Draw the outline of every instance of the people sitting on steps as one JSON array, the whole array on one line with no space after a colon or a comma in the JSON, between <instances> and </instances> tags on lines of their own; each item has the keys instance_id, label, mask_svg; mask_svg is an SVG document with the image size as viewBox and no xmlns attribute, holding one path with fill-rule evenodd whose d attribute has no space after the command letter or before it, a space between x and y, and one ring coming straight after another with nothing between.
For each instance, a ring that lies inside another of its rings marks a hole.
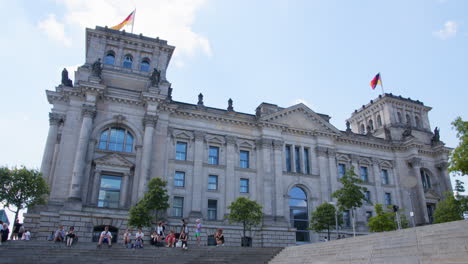
<instances>
[{"instance_id":1,"label":"people sitting on steps","mask_svg":"<svg viewBox=\"0 0 468 264\"><path fill-rule=\"evenodd\" d=\"M223 229L219 228L218 228L214 236L216 241L216 246L224 246L224 242L225 242L223 233Z\"/></svg>"},{"instance_id":2,"label":"people sitting on steps","mask_svg":"<svg viewBox=\"0 0 468 264\"><path fill-rule=\"evenodd\" d=\"M105 229L101 233L97 247L100 248L102 243L107 243L109 248L112 246L112 241L111 243L112 237L112 235L110 231L109 230L109 226L105 226Z\"/></svg>"},{"instance_id":3,"label":"people sitting on steps","mask_svg":"<svg viewBox=\"0 0 468 264\"><path fill-rule=\"evenodd\" d=\"M166 247L173 247L175 246L176 238L175 233L172 229L169 234L166 238L166 243L167 243Z\"/></svg>"},{"instance_id":4,"label":"people sitting on steps","mask_svg":"<svg viewBox=\"0 0 468 264\"><path fill-rule=\"evenodd\" d=\"M188 248L187 242L188 240L188 235L184 232L182 231L179 236L179 241L181 241L182 246L181 244L182 249L187 250Z\"/></svg>"},{"instance_id":5,"label":"people sitting on steps","mask_svg":"<svg viewBox=\"0 0 468 264\"><path fill-rule=\"evenodd\" d=\"M139 228L135 235L135 248L143 248L144 244L143 240L144 238L144 233L143 233L141 228Z\"/></svg>"},{"instance_id":6,"label":"people sitting on steps","mask_svg":"<svg viewBox=\"0 0 468 264\"><path fill-rule=\"evenodd\" d=\"M65 238L65 233L64 229L62 225L60 225L58 229L55 231L53 241L56 242L63 242Z\"/></svg>"},{"instance_id":7,"label":"people sitting on steps","mask_svg":"<svg viewBox=\"0 0 468 264\"><path fill-rule=\"evenodd\" d=\"M124 234L123 237L123 244L125 248L130 248L132 247L131 240L131 233L129 229L127 229Z\"/></svg>"},{"instance_id":8,"label":"people sitting on steps","mask_svg":"<svg viewBox=\"0 0 468 264\"><path fill-rule=\"evenodd\" d=\"M71 247L73 243L76 238L76 236L75 231L73 226L72 225L69 229L69 230L66 235L66 245L67 247Z\"/></svg>"}]
</instances>

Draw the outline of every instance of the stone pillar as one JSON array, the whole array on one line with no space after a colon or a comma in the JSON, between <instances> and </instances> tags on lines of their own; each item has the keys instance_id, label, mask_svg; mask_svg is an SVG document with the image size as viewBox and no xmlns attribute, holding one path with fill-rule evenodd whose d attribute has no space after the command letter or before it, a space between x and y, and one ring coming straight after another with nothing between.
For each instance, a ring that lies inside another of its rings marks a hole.
<instances>
[{"instance_id":1,"label":"stone pillar","mask_svg":"<svg viewBox=\"0 0 468 264\"><path fill-rule=\"evenodd\" d=\"M318 157L319 166L320 180L321 199L322 203L326 201L331 201L331 194L329 191L329 181L330 177L329 172L328 170L329 166L327 158L327 147L317 146L316 149Z\"/></svg>"},{"instance_id":2,"label":"stone pillar","mask_svg":"<svg viewBox=\"0 0 468 264\"><path fill-rule=\"evenodd\" d=\"M235 174L235 168L236 164L239 164L239 159L237 159L236 151L235 146L237 139L235 136L226 136L226 162L225 195L226 199L225 200L225 206L226 210L230 210L226 208L234 201L235 197L236 190L239 190L234 186L239 186L239 183Z\"/></svg>"},{"instance_id":3,"label":"stone pillar","mask_svg":"<svg viewBox=\"0 0 468 264\"><path fill-rule=\"evenodd\" d=\"M436 163L436 167L439 171L440 169L440 175L438 180L442 185L442 193L440 194L444 195L444 192L451 191L452 191L453 188L451 183L449 174L447 173L448 163L444 161L437 164Z\"/></svg>"},{"instance_id":4,"label":"stone pillar","mask_svg":"<svg viewBox=\"0 0 468 264\"><path fill-rule=\"evenodd\" d=\"M296 173L297 173L296 162L296 156L295 147L296 147L295 145L291 145L291 150L290 148L291 154L290 152L291 162L291 172Z\"/></svg>"},{"instance_id":5,"label":"stone pillar","mask_svg":"<svg viewBox=\"0 0 468 264\"><path fill-rule=\"evenodd\" d=\"M330 185L329 189L330 197L338 188L338 177L336 159L336 151L333 149L328 149L329 172L330 178Z\"/></svg>"},{"instance_id":6,"label":"stone pillar","mask_svg":"<svg viewBox=\"0 0 468 264\"><path fill-rule=\"evenodd\" d=\"M93 183L93 187L91 203L92 204L97 206L100 187L101 171L102 170L96 169L94 174Z\"/></svg>"},{"instance_id":7,"label":"stone pillar","mask_svg":"<svg viewBox=\"0 0 468 264\"><path fill-rule=\"evenodd\" d=\"M80 131L74 163L70 188L69 197L70 200L74 200L81 201L81 192L83 177L83 172L85 165L85 161L91 130L92 132L92 123L94 118L96 114L96 108L92 105L88 105L84 104L82 110L82 114L83 118Z\"/></svg>"},{"instance_id":8,"label":"stone pillar","mask_svg":"<svg viewBox=\"0 0 468 264\"><path fill-rule=\"evenodd\" d=\"M376 203L383 204L383 196L384 192L382 186L382 179L380 171L379 162L378 158L373 158L372 160L372 164L373 172L375 183L375 192L374 196L376 197L371 197L371 201L373 198L373 202L374 204ZM390 174L390 170L388 173Z\"/></svg>"},{"instance_id":9,"label":"stone pillar","mask_svg":"<svg viewBox=\"0 0 468 264\"><path fill-rule=\"evenodd\" d=\"M416 192L417 202L415 207L415 211L417 211L416 220L418 224L425 224L429 223L426 200L422 182L420 174L421 164L421 159L419 158L413 158L408 161L408 162L412 167L412 171L417 180Z\"/></svg>"},{"instance_id":10,"label":"stone pillar","mask_svg":"<svg viewBox=\"0 0 468 264\"><path fill-rule=\"evenodd\" d=\"M204 192L203 187L203 183L206 178L203 174L203 162L207 160L207 156L204 155L204 144L205 132L201 131L194 131L194 141L195 139L194 148L194 163L193 170L194 170L192 175L193 179L192 184L192 207L190 213L190 217L197 218L202 216L201 208L202 210L202 192Z\"/></svg>"},{"instance_id":11,"label":"stone pillar","mask_svg":"<svg viewBox=\"0 0 468 264\"><path fill-rule=\"evenodd\" d=\"M138 190L139 184L138 186L139 175L141 175L141 168L140 166L136 166L134 171L134 175L132 179L132 186L131 197L128 199L131 199L131 205L137 204L138 200ZM141 145L136 145L135 147L136 151L136 155L135 164L141 164L142 160L142 152L143 146Z\"/></svg>"},{"instance_id":12,"label":"stone pillar","mask_svg":"<svg viewBox=\"0 0 468 264\"><path fill-rule=\"evenodd\" d=\"M58 128L60 123L64 121L64 115L56 113L49 113L49 130L45 147L40 171L43 175L42 176L47 179L50 175L51 166L53 161L53 157L55 149L55 145L57 141Z\"/></svg>"},{"instance_id":13,"label":"stone pillar","mask_svg":"<svg viewBox=\"0 0 468 264\"><path fill-rule=\"evenodd\" d=\"M151 115L146 114L143 119L144 133L142 153L141 169L140 173L138 189L137 200L142 198L146 190L146 184L149 179L150 175L153 141L154 128L158 119L157 116Z\"/></svg>"},{"instance_id":14,"label":"stone pillar","mask_svg":"<svg viewBox=\"0 0 468 264\"><path fill-rule=\"evenodd\" d=\"M129 173L125 173L122 178L121 187L120 198L119 203L119 207L122 208L126 208L127 205L128 195L127 196L129 185L128 187L130 174Z\"/></svg>"},{"instance_id":15,"label":"stone pillar","mask_svg":"<svg viewBox=\"0 0 468 264\"><path fill-rule=\"evenodd\" d=\"M263 138L259 141L260 149L260 155L261 162L263 166L263 182L258 183L263 185L263 209L266 221L271 220L271 216L273 215L273 205L274 199L271 197L276 197L274 193L274 177L272 169L271 156L272 143L272 139Z\"/></svg>"},{"instance_id":16,"label":"stone pillar","mask_svg":"<svg viewBox=\"0 0 468 264\"><path fill-rule=\"evenodd\" d=\"M284 185L282 181L282 165L283 155L282 155L284 147L284 141L280 140L273 140L274 160L274 181L275 191L276 195L274 197L276 210L275 214L277 221L280 220L286 221L285 214L285 207L284 198L287 193L285 191Z\"/></svg>"}]
</instances>

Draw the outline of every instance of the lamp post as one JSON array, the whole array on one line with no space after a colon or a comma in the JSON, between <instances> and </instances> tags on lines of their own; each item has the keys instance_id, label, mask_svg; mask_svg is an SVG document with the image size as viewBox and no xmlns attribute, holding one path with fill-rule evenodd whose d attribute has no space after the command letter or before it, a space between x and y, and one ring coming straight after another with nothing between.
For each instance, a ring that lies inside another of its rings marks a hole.
<instances>
[{"instance_id":1,"label":"lamp post","mask_svg":"<svg viewBox=\"0 0 468 264\"><path fill-rule=\"evenodd\" d=\"M327 202L330 204L334 206L335 210L335 220L336 234L336 238L337 240L339 236L338 223L338 213L336 202Z\"/></svg>"}]
</instances>

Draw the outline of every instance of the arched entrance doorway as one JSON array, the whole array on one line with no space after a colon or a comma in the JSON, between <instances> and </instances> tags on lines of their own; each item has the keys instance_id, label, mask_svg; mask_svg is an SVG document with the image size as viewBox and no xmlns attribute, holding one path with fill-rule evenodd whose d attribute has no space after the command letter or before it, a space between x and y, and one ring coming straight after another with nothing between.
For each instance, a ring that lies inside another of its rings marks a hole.
<instances>
[{"instance_id":1,"label":"arched entrance doorway","mask_svg":"<svg viewBox=\"0 0 468 264\"><path fill-rule=\"evenodd\" d=\"M305 191L301 188L296 186L290 190L288 194L289 196L290 217L291 225L297 229L296 234L296 243L306 243L310 242L310 238L308 228L309 222L308 213L308 209L307 196Z\"/></svg>"},{"instance_id":2,"label":"arched entrance doorway","mask_svg":"<svg viewBox=\"0 0 468 264\"><path fill-rule=\"evenodd\" d=\"M93 229L93 234L92 241L94 242L98 242L102 231L104 231L105 227L105 225L101 225L99 226L95 226ZM112 236L112 243L116 243L117 242L118 234L118 230L117 228L113 226L109 226L109 231L111 232Z\"/></svg>"}]
</instances>

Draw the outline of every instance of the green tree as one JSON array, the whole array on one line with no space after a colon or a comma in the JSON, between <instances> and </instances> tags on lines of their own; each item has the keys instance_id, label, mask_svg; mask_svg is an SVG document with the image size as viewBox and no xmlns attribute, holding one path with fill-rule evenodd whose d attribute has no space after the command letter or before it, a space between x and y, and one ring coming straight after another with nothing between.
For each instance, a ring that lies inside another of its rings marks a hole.
<instances>
[{"instance_id":1,"label":"green tree","mask_svg":"<svg viewBox=\"0 0 468 264\"><path fill-rule=\"evenodd\" d=\"M129 220L128 224L131 226L140 228L146 226L151 226L153 220L157 217L163 212L169 208L169 204L168 201L169 197L166 189L167 182L159 178L154 178L149 181L148 186L148 190L140 201L138 201L136 205L132 206L129 212Z\"/></svg>"},{"instance_id":2,"label":"green tree","mask_svg":"<svg viewBox=\"0 0 468 264\"><path fill-rule=\"evenodd\" d=\"M336 219L336 208L331 204L327 203L323 203L316 208L312 213L310 223L311 221L311 227L310 229L316 232L320 232L326 229L328 234L328 239L330 239L330 226L335 226L338 219L338 224L342 224L342 218L340 213Z\"/></svg>"},{"instance_id":3,"label":"green tree","mask_svg":"<svg viewBox=\"0 0 468 264\"><path fill-rule=\"evenodd\" d=\"M15 213L14 222L18 219L18 215L20 210L37 205L45 204L47 200L47 196L49 193L49 187L39 171L34 169L28 169L24 167L9 169L5 167L0 168L0 200L4 206L9 208L13 212Z\"/></svg>"},{"instance_id":4,"label":"green tree","mask_svg":"<svg viewBox=\"0 0 468 264\"><path fill-rule=\"evenodd\" d=\"M370 218L368 223L369 229L372 232L380 232L396 230L397 229L397 225L395 221L395 213L391 212L384 212L382 204L375 204L374 206L376 214L376 216Z\"/></svg>"},{"instance_id":5,"label":"green tree","mask_svg":"<svg viewBox=\"0 0 468 264\"><path fill-rule=\"evenodd\" d=\"M445 199L439 202L434 213L434 223L441 223L462 220L462 210L460 201L456 200L452 192L448 192L445 196Z\"/></svg>"},{"instance_id":6,"label":"green tree","mask_svg":"<svg viewBox=\"0 0 468 264\"><path fill-rule=\"evenodd\" d=\"M355 209L361 207L365 200L365 196L363 192L367 191L367 188L357 185L364 182L358 177L354 171L354 167L349 168L340 180L339 180L343 187L332 194L332 197L337 198L337 204L341 210L350 210L351 214L352 225L353 231L353 236L355 236Z\"/></svg>"},{"instance_id":7,"label":"green tree","mask_svg":"<svg viewBox=\"0 0 468 264\"><path fill-rule=\"evenodd\" d=\"M449 168L448 170L459 175L468 175L468 121L462 121L461 117L457 117L452 123L453 128L457 129L457 136L460 141L458 146L452 151L450 155Z\"/></svg>"},{"instance_id":8,"label":"green tree","mask_svg":"<svg viewBox=\"0 0 468 264\"><path fill-rule=\"evenodd\" d=\"M246 231L248 230L250 231L252 227L260 224L263 217L262 206L256 202L244 197L239 197L228 206L230 213L228 217L230 223L236 222L238 223L242 223L243 227L243 237L246 237Z\"/></svg>"}]
</instances>

